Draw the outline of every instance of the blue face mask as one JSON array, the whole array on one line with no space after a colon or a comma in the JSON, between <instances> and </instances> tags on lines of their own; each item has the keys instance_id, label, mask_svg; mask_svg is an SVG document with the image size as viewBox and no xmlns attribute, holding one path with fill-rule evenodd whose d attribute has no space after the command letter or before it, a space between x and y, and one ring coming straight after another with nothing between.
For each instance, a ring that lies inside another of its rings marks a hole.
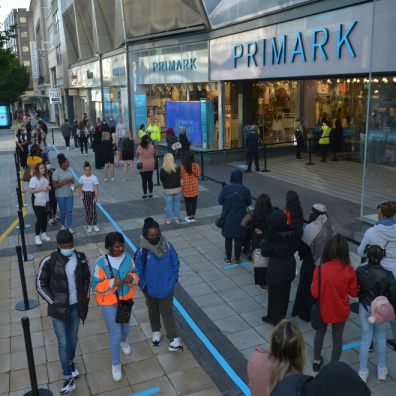
<instances>
[{"instance_id":1,"label":"blue face mask","mask_svg":"<svg viewBox=\"0 0 396 396\"><path fill-rule=\"evenodd\" d=\"M64 256L66 257L70 257L73 253L74 252L74 248L70 248L68 249L60 249L60 253Z\"/></svg>"}]
</instances>

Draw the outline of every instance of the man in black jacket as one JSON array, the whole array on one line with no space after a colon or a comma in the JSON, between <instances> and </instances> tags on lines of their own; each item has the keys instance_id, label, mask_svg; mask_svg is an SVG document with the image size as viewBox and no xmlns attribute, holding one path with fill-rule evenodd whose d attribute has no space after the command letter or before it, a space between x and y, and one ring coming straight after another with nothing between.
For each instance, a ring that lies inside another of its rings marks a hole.
<instances>
[{"instance_id":1,"label":"man in black jacket","mask_svg":"<svg viewBox=\"0 0 396 396\"><path fill-rule=\"evenodd\" d=\"M48 302L48 316L52 317L53 326L58 342L58 349L65 381L60 393L65 394L69 393L77 388L73 380L79 376L79 372L74 362L80 318L83 322L87 318L89 299L90 273L87 259L84 253L75 251L73 236L68 230L61 230L57 235L57 241L58 247L57 251L46 257L40 263L36 278L36 286L38 293Z\"/></svg>"}]
</instances>

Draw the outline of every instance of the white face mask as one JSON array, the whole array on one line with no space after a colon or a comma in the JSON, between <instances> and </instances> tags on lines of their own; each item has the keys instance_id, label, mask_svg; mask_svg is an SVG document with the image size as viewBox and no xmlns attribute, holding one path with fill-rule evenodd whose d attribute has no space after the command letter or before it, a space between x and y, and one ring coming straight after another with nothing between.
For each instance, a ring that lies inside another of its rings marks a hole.
<instances>
[{"instance_id":1,"label":"white face mask","mask_svg":"<svg viewBox=\"0 0 396 396\"><path fill-rule=\"evenodd\" d=\"M47 170L51 170L52 168L51 169L51 164L47 164L46 167Z\"/></svg>"}]
</instances>

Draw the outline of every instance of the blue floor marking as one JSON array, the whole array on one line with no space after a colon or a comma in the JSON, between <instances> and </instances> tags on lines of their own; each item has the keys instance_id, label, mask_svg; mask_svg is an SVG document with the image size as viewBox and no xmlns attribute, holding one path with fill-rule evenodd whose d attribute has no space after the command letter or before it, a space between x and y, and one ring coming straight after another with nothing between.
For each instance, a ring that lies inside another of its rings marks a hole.
<instances>
[{"instance_id":1,"label":"blue floor marking","mask_svg":"<svg viewBox=\"0 0 396 396\"><path fill-rule=\"evenodd\" d=\"M154 387L137 393L130 394L129 396L145 396L152 395L158 393L160 393L160 388L158 387Z\"/></svg>"},{"instance_id":2,"label":"blue floor marking","mask_svg":"<svg viewBox=\"0 0 396 396\"><path fill-rule=\"evenodd\" d=\"M235 383L245 396L250 396L251 394L250 389L232 368L198 326L175 297L173 301L175 306L197 336L216 360L231 379ZM103 207L101 204L97 203L97 206L111 223L116 230L124 236L125 241L134 252L138 249L125 234L119 225ZM78 180L78 177L71 167L69 168L74 177ZM141 392L133 396L141 395L139 396L153 394L154 393L143 393ZM59 151L54 144L55 151L59 154Z\"/></svg>"},{"instance_id":3,"label":"blue floor marking","mask_svg":"<svg viewBox=\"0 0 396 396\"><path fill-rule=\"evenodd\" d=\"M252 262L250 261L245 261L238 264L232 263L224 265L224 269L233 269L240 266L247 267L251 266L252 264Z\"/></svg>"},{"instance_id":4,"label":"blue floor marking","mask_svg":"<svg viewBox=\"0 0 396 396\"><path fill-rule=\"evenodd\" d=\"M360 347L360 341L353 341L355 342L351 342L343 345L342 350L344 351L359 347Z\"/></svg>"},{"instance_id":5,"label":"blue floor marking","mask_svg":"<svg viewBox=\"0 0 396 396\"><path fill-rule=\"evenodd\" d=\"M247 164L240 164L239 163L238 168L244 169L247 169L248 168Z\"/></svg>"}]
</instances>

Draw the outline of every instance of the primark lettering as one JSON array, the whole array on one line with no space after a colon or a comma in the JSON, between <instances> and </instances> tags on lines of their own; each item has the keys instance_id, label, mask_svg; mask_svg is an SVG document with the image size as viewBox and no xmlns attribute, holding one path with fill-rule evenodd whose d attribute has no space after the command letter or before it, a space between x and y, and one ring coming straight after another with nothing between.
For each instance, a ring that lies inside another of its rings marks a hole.
<instances>
[{"instance_id":1,"label":"primark lettering","mask_svg":"<svg viewBox=\"0 0 396 396\"><path fill-rule=\"evenodd\" d=\"M166 61L152 62L152 71L155 72L179 71L190 70L196 70L197 68L197 58L188 58L186 59L172 60Z\"/></svg>"},{"instance_id":2,"label":"primark lettering","mask_svg":"<svg viewBox=\"0 0 396 396\"><path fill-rule=\"evenodd\" d=\"M357 55L350 36L358 22L353 20L349 25L339 24L337 30L331 33L329 29L325 27L320 27L307 34L304 35L299 31L292 35L284 35L279 37L265 38L255 41L249 41L245 43L238 43L233 46L232 51L232 58L234 70L240 65L245 63L247 67L264 67L269 64L273 65L290 63L291 65L298 59L305 63L310 61L315 62L320 58L326 62L331 57L341 58L346 53L354 59ZM337 35L334 41L335 45L329 46L330 34Z\"/></svg>"}]
</instances>

